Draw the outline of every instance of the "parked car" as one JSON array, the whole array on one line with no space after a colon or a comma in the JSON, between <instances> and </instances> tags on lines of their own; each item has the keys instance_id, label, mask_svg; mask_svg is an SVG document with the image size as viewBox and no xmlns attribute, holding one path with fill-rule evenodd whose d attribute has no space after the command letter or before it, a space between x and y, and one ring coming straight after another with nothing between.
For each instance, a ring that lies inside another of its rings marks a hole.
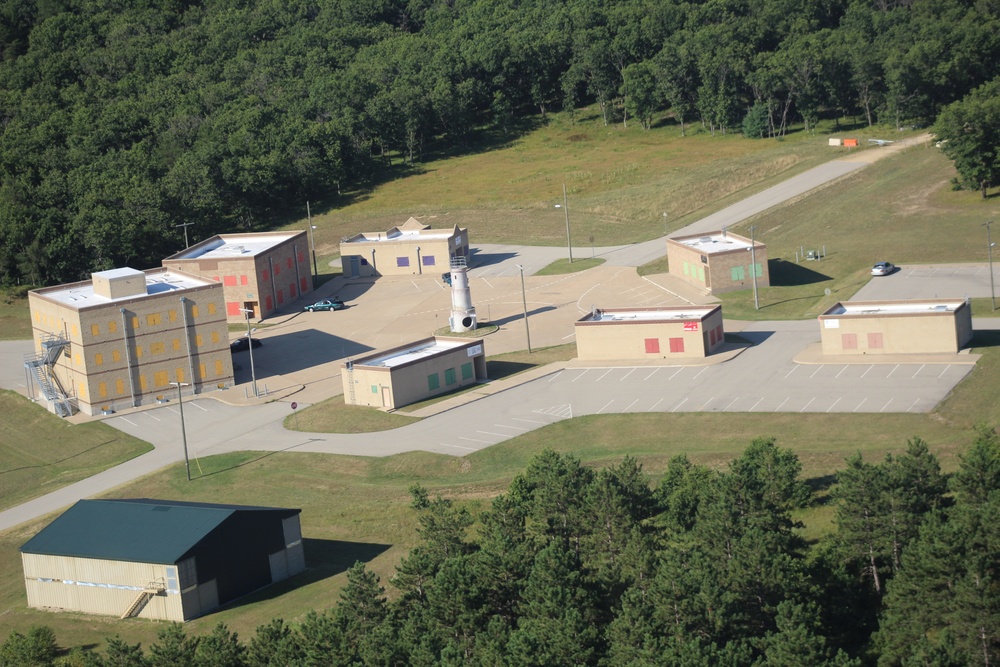
<instances>
[{"instance_id":1,"label":"parked car","mask_svg":"<svg viewBox=\"0 0 1000 667\"><path fill-rule=\"evenodd\" d=\"M888 275L894 271L896 267L892 263L886 262L877 262L871 270L871 276L884 276Z\"/></svg>"},{"instance_id":2,"label":"parked car","mask_svg":"<svg viewBox=\"0 0 1000 667\"><path fill-rule=\"evenodd\" d=\"M244 336L231 341L230 346L231 352L241 352L250 349L250 347L257 348L261 347L263 342L258 339Z\"/></svg>"},{"instance_id":3,"label":"parked car","mask_svg":"<svg viewBox=\"0 0 1000 667\"><path fill-rule=\"evenodd\" d=\"M320 311L332 311L345 309L346 307L345 303L340 298L335 296L336 297L321 300L313 304L305 306L304 310L309 312Z\"/></svg>"},{"instance_id":4,"label":"parked car","mask_svg":"<svg viewBox=\"0 0 1000 667\"><path fill-rule=\"evenodd\" d=\"M451 286L452 284L452 279L450 271L442 274L441 278L443 283L448 285Z\"/></svg>"}]
</instances>

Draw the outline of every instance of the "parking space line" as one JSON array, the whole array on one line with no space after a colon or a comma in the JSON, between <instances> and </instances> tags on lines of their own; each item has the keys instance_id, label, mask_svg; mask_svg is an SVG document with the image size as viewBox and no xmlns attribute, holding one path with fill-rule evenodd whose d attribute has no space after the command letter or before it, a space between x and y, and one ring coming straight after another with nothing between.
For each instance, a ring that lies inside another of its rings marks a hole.
<instances>
[{"instance_id":1,"label":"parking space line","mask_svg":"<svg viewBox=\"0 0 1000 667\"><path fill-rule=\"evenodd\" d=\"M138 425L131 421L123 417L120 417L118 418L135 427L138 427Z\"/></svg>"},{"instance_id":2,"label":"parking space line","mask_svg":"<svg viewBox=\"0 0 1000 667\"><path fill-rule=\"evenodd\" d=\"M564 371L560 371L553 375L548 381L548 383L550 383L560 377L563 372Z\"/></svg>"},{"instance_id":3,"label":"parking space line","mask_svg":"<svg viewBox=\"0 0 1000 667\"><path fill-rule=\"evenodd\" d=\"M810 376L810 378L814 377L817 373L821 371L825 366L825 364L821 364Z\"/></svg>"},{"instance_id":4,"label":"parking space line","mask_svg":"<svg viewBox=\"0 0 1000 667\"><path fill-rule=\"evenodd\" d=\"M468 451L478 451L474 448L454 445L447 443L439 443L439 446L442 446L455 448Z\"/></svg>"},{"instance_id":5,"label":"parking space line","mask_svg":"<svg viewBox=\"0 0 1000 667\"><path fill-rule=\"evenodd\" d=\"M613 368L609 368L606 372L599 377L595 382L599 382L602 379L609 373L613 370L615 370Z\"/></svg>"},{"instance_id":6,"label":"parking space line","mask_svg":"<svg viewBox=\"0 0 1000 667\"><path fill-rule=\"evenodd\" d=\"M917 376L924 367L925 365L922 364L914 374L911 378L912 379L916 378Z\"/></svg>"},{"instance_id":7,"label":"parking space line","mask_svg":"<svg viewBox=\"0 0 1000 667\"><path fill-rule=\"evenodd\" d=\"M696 379L710 367L706 366L693 377L692 379Z\"/></svg>"},{"instance_id":8,"label":"parking space line","mask_svg":"<svg viewBox=\"0 0 1000 667\"><path fill-rule=\"evenodd\" d=\"M459 436L459 439L491 445L496 444L491 441L486 441L473 438L463 437L465 436Z\"/></svg>"},{"instance_id":9,"label":"parking space line","mask_svg":"<svg viewBox=\"0 0 1000 667\"><path fill-rule=\"evenodd\" d=\"M874 368L874 365L869 365L868 369L863 373L859 379L863 379L872 368Z\"/></svg>"},{"instance_id":10,"label":"parking space line","mask_svg":"<svg viewBox=\"0 0 1000 667\"><path fill-rule=\"evenodd\" d=\"M809 402L798 412L804 412L807 407L815 400L815 397L814 397L809 400Z\"/></svg>"},{"instance_id":11,"label":"parking space line","mask_svg":"<svg viewBox=\"0 0 1000 667\"><path fill-rule=\"evenodd\" d=\"M838 397L834 402L826 411L828 413L838 404L842 397Z\"/></svg>"},{"instance_id":12,"label":"parking space line","mask_svg":"<svg viewBox=\"0 0 1000 667\"><path fill-rule=\"evenodd\" d=\"M894 398L890 398L888 402L882 407L879 412L884 412L884 411L891 403L893 399Z\"/></svg>"},{"instance_id":13,"label":"parking space line","mask_svg":"<svg viewBox=\"0 0 1000 667\"><path fill-rule=\"evenodd\" d=\"M582 373L581 373L570 382L575 382L584 376L590 369L584 369Z\"/></svg>"},{"instance_id":14,"label":"parking space line","mask_svg":"<svg viewBox=\"0 0 1000 667\"><path fill-rule=\"evenodd\" d=\"M562 336L562 340L567 340L565 339L571 338L575 336L575 332L563 337Z\"/></svg>"},{"instance_id":15,"label":"parking space line","mask_svg":"<svg viewBox=\"0 0 1000 667\"><path fill-rule=\"evenodd\" d=\"M868 397L864 397L860 403L856 406L852 412L857 412L860 407L866 402Z\"/></svg>"},{"instance_id":16,"label":"parking space line","mask_svg":"<svg viewBox=\"0 0 1000 667\"><path fill-rule=\"evenodd\" d=\"M674 407L670 412L677 412L675 411L689 399L686 396L682 401L675 406Z\"/></svg>"},{"instance_id":17,"label":"parking space line","mask_svg":"<svg viewBox=\"0 0 1000 667\"><path fill-rule=\"evenodd\" d=\"M537 424L541 424L546 425L550 423L545 421L528 419L513 417L510 418L513 420L521 421L523 422Z\"/></svg>"},{"instance_id":18,"label":"parking space line","mask_svg":"<svg viewBox=\"0 0 1000 667\"><path fill-rule=\"evenodd\" d=\"M757 406L762 400L763 402L764 397L763 396L752 406L748 411L748 412L752 412Z\"/></svg>"},{"instance_id":19,"label":"parking space line","mask_svg":"<svg viewBox=\"0 0 1000 667\"><path fill-rule=\"evenodd\" d=\"M487 284L490 289L493 289L493 287L491 283L484 277L481 279Z\"/></svg>"},{"instance_id":20,"label":"parking space line","mask_svg":"<svg viewBox=\"0 0 1000 667\"><path fill-rule=\"evenodd\" d=\"M158 422L163 421L158 418L154 416L151 412L144 412L146 413L141 413L143 414L151 419L152 419Z\"/></svg>"},{"instance_id":21,"label":"parking space line","mask_svg":"<svg viewBox=\"0 0 1000 667\"><path fill-rule=\"evenodd\" d=\"M671 380L677 375L684 369L684 367L680 367L675 373L668 378L668 381Z\"/></svg>"},{"instance_id":22,"label":"parking space line","mask_svg":"<svg viewBox=\"0 0 1000 667\"><path fill-rule=\"evenodd\" d=\"M640 399L636 398L638 399L633 400L633 402L628 405L625 409L620 412L624 412L623 413L630 411L628 410Z\"/></svg>"},{"instance_id":23,"label":"parking space line","mask_svg":"<svg viewBox=\"0 0 1000 667\"><path fill-rule=\"evenodd\" d=\"M648 375L644 380L644 381L648 381L659 369L659 367L658 367L654 369L653 372Z\"/></svg>"},{"instance_id":24,"label":"parking space line","mask_svg":"<svg viewBox=\"0 0 1000 667\"><path fill-rule=\"evenodd\" d=\"M899 367L898 363L897 365L894 366L894 367L886 377L887 380Z\"/></svg>"},{"instance_id":25,"label":"parking space line","mask_svg":"<svg viewBox=\"0 0 1000 667\"><path fill-rule=\"evenodd\" d=\"M503 438L508 438L512 436L509 434L503 434L478 430L475 432L490 435Z\"/></svg>"},{"instance_id":26,"label":"parking space line","mask_svg":"<svg viewBox=\"0 0 1000 667\"><path fill-rule=\"evenodd\" d=\"M906 411L908 414L912 409L917 403L920 400L919 397L916 400L915 398L913 402L911 405Z\"/></svg>"},{"instance_id":27,"label":"parking space line","mask_svg":"<svg viewBox=\"0 0 1000 667\"><path fill-rule=\"evenodd\" d=\"M618 381L622 382L623 381L631 374L637 369L634 368L630 370Z\"/></svg>"},{"instance_id":28,"label":"parking space line","mask_svg":"<svg viewBox=\"0 0 1000 667\"><path fill-rule=\"evenodd\" d=\"M509 425L501 424L494 424L495 427L513 429L521 431L525 431L532 430L527 428Z\"/></svg>"},{"instance_id":29,"label":"parking space line","mask_svg":"<svg viewBox=\"0 0 1000 667\"><path fill-rule=\"evenodd\" d=\"M845 365L843 369L839 372L837 374L835 377L835 378L839 378L841 374L845 371L846 371L849 366Z\"/></svg>"},{"instance_id":30,"label":"parking space line","mask_svg":"<svg viewBox=\"0 0 1000 667\"><path fill-rule=\"evenodd\" d=\"M789 399L791 397L786 397L786 398L774 411L774 412L778 412L784 405Z\"/></svg>"},{"instance_id":31,"label":"parking space line","mask_svg":"<svg viewBox=\"0 0 1000 667\"><path fill-rule=\"evenodd\" d=\"M653 411L656 407L658 405L663 401L663 400L662 396L661 398L657 400L657 402L646 411L649 412Z\"/></svg>"},{"instance_id":32,"label":"parking space line","mask_svg":"<svg viewBox=\"0 0 1000 667\"><path fill-rule=\"evenodd\" d=\"M786 374L785 379L787 379L791 374L795 372L795 370L800 366L797 364L795 364L790 371Z\"/></svg>"},{"instance_id":33,"label":"parking space line","mask_svg":"<svg viewBox=\"0 0 1000 667\"><path fill-rule=\"evenodd\" d=\"M600 409L597 413L598 414L602 414L604 410L605 409L611 405L614 401L614 399L612 399Z\"/></svg>"},{"instance_id":34,"label":"parking space line","mask_svg":"<svg viewBox=\"0 0 1000 667\"><path fill-rule=\"evenodd\" d=\"M724 412L729 410L728 409L740 398L737 396L724 408L723 409Z\"/></svg>"},{"instance_id":35,"label":"parking space line","mask_svg":"<svg viewBox=\"0 0 1000 667\"><path fill-rule=\"evenodd\" d=\"M945 366L944 370L939 374L938 379L940 379L950 368L950 364L949 364Z\"/></svg>"},{"instance_id":36,"label":"parking space line","mask_svg":"<svg viewBox=\"0 0 1000 667\"><path fill-rule=\"evenodd\" d=\"M197 408L203 410L201 411L209 412L209 410L201 406L199 403L195 402L189 402L190 405L192 405Z\"/></svg>"},{"instance_id":37,"label":"parking space line","mask_svg":"<svg viewBox=\"0 0 1000 667\"><path fill-rule=\"evenodd\" d=\"M700 412L704 411L711 401L714 400L714 396L710 398L701 406L698 411Z\"/></svg>"}]
</instances>

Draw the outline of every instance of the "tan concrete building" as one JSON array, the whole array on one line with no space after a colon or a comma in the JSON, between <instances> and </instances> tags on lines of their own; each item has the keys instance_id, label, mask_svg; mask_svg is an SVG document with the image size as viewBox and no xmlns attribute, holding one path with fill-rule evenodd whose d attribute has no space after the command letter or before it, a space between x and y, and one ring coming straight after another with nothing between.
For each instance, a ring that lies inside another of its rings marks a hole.
<instances>
[{"instance_id":1,"label":"tan concrete building","mask_svg":"<svg viewBox=\"0 0 1000 667\"><path fill-rule=\"evenodd\" d=\"M928 301L920 300L892 301L842 302L836 304L819 316L822 350L824 355L862 355L955 353L969 343L973 336L971 309L968 303L960 298Z\"/></svg>"},{"instance_id":2,"label":"tan concrete building","mask_svg":"<svg viewBox=\"0 0 1000 667\"><path fill-rule=\"evenodd\" d=\"M721 306L685 306L637 309L623 308L597 309L575 323L578 359L594 361L668 359L705 357L716 351L724 342L723 320Z\"/></svg>"},{"instance_id":3,"label":"tan concrete building","mask_svg":"<svg viewBox=\"0 0 1000 667\"><path fill-rule=\"evenodd\" d=\"M20 547L28 607L57 611L67 611L183 622L201 616L235 599L306 569L298 509L241 506L144 499L81 500Z\"/></svg>"},{"instance_id":4,"label":"tan concrete building","mask_svg":"<svg viewBox=\"0 0 1000 667\"><path fill-rule=\"evenodd\" d=\"M667 250L669 273L712 294L752 288L754 272L756 272L758 288L769 286L769 277L766 245L754 240L752 253L750 239L725 231L704 234L667 238Z\"/></svg>"},{"instance_id":5,"label":"tan concrete building","mask_svg":"<svg viewBox=\"0 0 1000 667\"><path fill-rule=\"evenodd\" d=\"M242 321L247 317L243 309L251 311L250 317L263 319L312 290L312 274L309 259L309 246L306 232L272 232L216 235L162 261L163 266L184 271L222 284L224 289L225 315L230 322Z\"/></svg>"},{"instance_id":6,"label":"tan concrete building","mask_svg":"<svg viewBox=\"0 0 1000 667\"><path fill-rule=\"evenodd\" d=\"M158 397L177 392L170 382L188 383L183 392L189 394L231 385L234 378L221 284L166 267L145 271L123 268L94 273L89 281L32 290L28 295L36 353L24 360L28 383L34 395L34 386L53 412L66 417L76 409L90 415L154 402Z\"/></svg>"},{"instance_id":7,"label":"tan concrete building","mask_svg":"<svg viewBox=\"0 0 1000 667\"><path fill-rule=\"evenodd\" d=\"M342 240L340 246L343 275L347 277L358 277L387 275L414 275L429 273L439 276L449 271L453 260L467 261L469 256L469 242L467 230L455 226L451 229L434 229L411 217L406 223L384 232L365 232Z\"/></svg>"},{"instance_id":8,"label":"tan concrete building","mask_svg":"<svg viewBox=\"0 0 1000 667\"><path fill-rule=\"evenodd\" d=\"M399 347L373 353L350 360L342 365L342 378L345 403L349 404L392 409L429 398L487 378L484 344L481 339L442 337L432 337Z\"/></svg>"}]
</instances>

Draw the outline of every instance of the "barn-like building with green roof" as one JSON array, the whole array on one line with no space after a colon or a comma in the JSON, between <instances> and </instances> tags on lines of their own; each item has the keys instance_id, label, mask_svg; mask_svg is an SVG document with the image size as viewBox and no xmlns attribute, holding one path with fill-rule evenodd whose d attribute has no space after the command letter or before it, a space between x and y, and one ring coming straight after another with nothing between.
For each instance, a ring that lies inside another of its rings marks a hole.
<instances>
[{"instance_id":1,"label":"barn-like building with green roof","mask_svg":"<svg viewBox=\"0 0 1000 667\"><path fill-rule=\"evenodd\" d=\"M191 620L246 594L305 570L305 565L299 518L300 510L145 499L80 500L20 548L29 606L35 608L176 621Z\"/></svg>"}]
</instances>

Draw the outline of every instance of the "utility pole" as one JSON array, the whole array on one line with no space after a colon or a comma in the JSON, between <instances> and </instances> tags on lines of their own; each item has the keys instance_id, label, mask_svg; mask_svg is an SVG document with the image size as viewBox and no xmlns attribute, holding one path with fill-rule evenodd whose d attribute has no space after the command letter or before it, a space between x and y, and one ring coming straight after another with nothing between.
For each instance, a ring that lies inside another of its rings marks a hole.
<instances>
[{"instance_id":1,"label":"utility pole","mask_svg":"<svg viewBox=\"0 0 1000 667\"><path fill-rule=\"evenodd\" d=\"M983 224L987 231L988 253L989 270L990 276L991 300L992 310L996 312L996 302L992 258L992 247L990 227L993 222L992 219Z\"/></svg>"},{"instance_id":2,"label":"utility pole","mask_svg":"<svg viewBox=\"0 0 1000 667\"><path fill-rule=\"evenodd\" d=\"M750 226L751 238L751 245L749 249L751 253L751 269L753 277L753 293L755 309L759 310L757 282L757 273L755 257L755 232L757 228L756 226Z\"/></svg>"},{"instance_id":3,"label":"utility pole","mask_svg":"<svg viewBox=\"0 0 1000 667\"><path fill-rule=\"evenodd\" d=\"M517 267L520 273L522 292L522 298L527 344L527 348L530 355L531 351L530 334L528 323L528 313L526 303L526 298L523 265L518 264Z\"/></svg>"},{"instance_id":4,"label":"utility pole","mask_svg":"<svg viewBox=\"0 0 1000 667\"><path fill-rule=\"evenodd\" d=\"M176 228L180 227L184 229L185 243L185 249L189 248L188 236L188 232L187 227L195 223L192 222L188 222L180 224L173 226Z\"/></svg>"},{"instance_id":5,"label":"utility pole","mask_svg":"<svg viewBox=\"0 0 1000 667\"><path fill-rule=\"evenodd\" d=\"M564 200L563 204L556 204L555 208L564 208L568 251L569 263L573 262L571 237L569 217L568 214L568 202L566 186L564 182L563 187Z\"/></svg>"},{"instance_id":6,"label":"utility pole","mask_svg":"<svg viewBox=\"0 0 1000 667\"><path fill-rule=\"evenodd\" d=\"M183 386L188 386L187 383L177 382L169 382L169 384L176 386L178 391L178 405L179 409L182 433L182 437L186 471L187 480L191 481L188 450L186 435L186 430L184 418L183 407L182 392L181 390Z\"/></svg>"},{"instance_id":7,"label":"utility pole","mask_svg":"<svg viewBox=\"0 0 1000 667\"><path fill-rule=\"evenodd\" d=\"M307 200L307 210L308 228L310 243L312 257L313 271L313 284L315 287L315 282L318 277L318 269L313 232L315 228L311 222L311 215L310 202Z\"/></svg>"}]
</instances>

